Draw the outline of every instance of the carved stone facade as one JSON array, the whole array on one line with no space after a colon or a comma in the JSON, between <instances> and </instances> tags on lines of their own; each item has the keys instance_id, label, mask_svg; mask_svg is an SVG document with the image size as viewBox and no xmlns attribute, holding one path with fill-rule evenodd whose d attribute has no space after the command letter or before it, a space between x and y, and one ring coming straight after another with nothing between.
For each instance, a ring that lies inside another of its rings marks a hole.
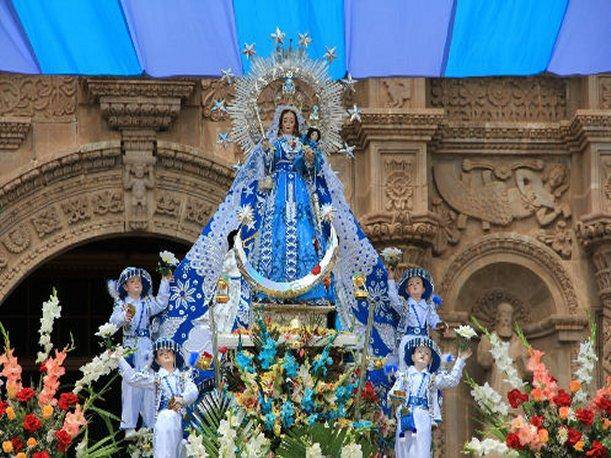
<instances>
[{"instance_id":1,"label":"carved stone facade","mask_svg":"<svg viewBox=\"0 0 611 458\"><path fill-rule=\"evenodd\" d=\"M362 106L361 121L345 127L344 138L356 147L354 160L332 155L331 160L345 185L346 195L367 234L379 248L394 245L405 249L399 269L418 264L430 268L445 302L441 315L452 325L464 324L473 313L492 327L498 303L511 303L531 342L546 351L551 367L566 379L572 367L577 343L587 327L586 313L589 309L599 322L600 379L611 370L611 76L565 79L551 77L472 79L465 80L386 78L361 81L349 100ZM60 252L92 240L131 234L163 237L191 244L220 201L234 177L231 166L241 154L234 146L225 148L217 143L218 133L230 129L222 101L229 98L231 87L212 79L137 80L0 75L0 302L39 266ZM468 392L463 386L447 394L444 409L446 420L435 435L436 456L457 456L465 439L476 427ZM443 350L456 349L452 332L439 337ZM485 372L472 360L466 370L480 381ZM269 107L274 106L274 88L265 95Z\"/></svg>"}]
</instances>

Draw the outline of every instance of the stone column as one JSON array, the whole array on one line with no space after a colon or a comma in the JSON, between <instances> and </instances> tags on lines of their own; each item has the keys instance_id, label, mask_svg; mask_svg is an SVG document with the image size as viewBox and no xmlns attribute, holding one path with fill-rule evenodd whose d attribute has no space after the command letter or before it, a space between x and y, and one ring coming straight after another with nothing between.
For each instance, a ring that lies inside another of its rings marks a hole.
<instances>
[{"instance_id":1,"label":"stone column","mask_svg":"<svg viewBox=\"0 0 611 458\"><path fill-rule=\"evenodd\" d=\"M600 102L599 109L593 110L577 110L569 126L569 141L574 154L582 163L580 180L581 184L581 192L576 198L576 206L580 215L576 227L576 233L582 247L593 263L600 304L589 304L597 319L598 327L598 347L602 370L599 374L599 383L605 375L611 375L611 112L604 99L594 98L594 102ZM593 78L589 78L590 83L597 81Z\"/></svg>"},{"instance_id":2,"label":"stone column","mask_svg":"<svg viewBox=\"0 0 611 458\"><path fill-rule=\"evenodd\" d=\"M154 196L157 132L168 129L180 112L182 102L188 98L195 88L195 82L182 81L119 80L90 78L86 80L88 90L99 102L102 115L110 127L120 131L122 136L123 170L122 180L124 192L126 225L129 230L146 230L153 211Z\"/></svg>"}]
</instances>

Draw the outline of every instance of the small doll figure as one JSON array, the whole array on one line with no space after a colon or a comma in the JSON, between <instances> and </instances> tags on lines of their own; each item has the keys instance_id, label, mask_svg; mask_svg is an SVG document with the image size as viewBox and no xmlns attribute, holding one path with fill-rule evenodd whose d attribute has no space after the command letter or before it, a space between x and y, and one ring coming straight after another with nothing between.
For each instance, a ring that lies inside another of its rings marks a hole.
<instances>
[{"instance_id":1,"label":"small doll figure","mask_svg":"<svg viewBox=\"0 0 611 458\"><path fill-rule=\"evenodd\" d=\"M321 134L319 129L315 127L309 127L303 141L304 144L307 144L313 147L317 147L321 137Z\"/></svg>"},{"instance_id":2,"label":"small doll figure","mask_svg":"<svg viewBox=\"0 0 611 458\"><path fill-rule=\"evenodd\" d=\"M441 354L436 344L427 336L413 337L406 337L402 338L400 356L400 368L395 382L388 395L389 403L394 407L397 424L395 443L395 453L397 458L426 458L431 457L432 427L441 422L441 390L455 387L459 384L466 359L472 354L470 349L460 352L450 373L440 369L441 359Z\"/></svg>"},{"instance_id":3,"label":"small doll figure","mask_svg":"<svg viewBox=\"0 0 611 458\"><path fill-rule=\"evenodd\" d=\"M149 370L137 371L124 359L120 359L119 366L124 382L132 386L151 391L154 395L153 407L155 414L153 433L154 457L159 458L176 458L182 456L183 440L183 429L182 420L185 413L185 408L193 403L198 397L198 388L191 379L190 371L182 371L183 363L179 345L171 339L165 338L160 338L153 344L153 353L154 360Z\"/></svg>"},{"instance_id":4,"label":"small doll figure","mask_svg":"<svg viewBox=\"0 0 611 458\"><path fill-rule=\"evenodd\" d=\"M112 314L109 321L117 326L123 328L123 345L135 350L130 359L133 366L136 370L143 370L147 365L152 349L152 318L166 309L169 299L169 283L172 275L165 276L161 281L157 297L152 296L152 281L149 273L144 269L133 267L128 267L122 271L119 280L109 280L108 285L108 290L115 301ZM144 425L148 428L152 427L154 420L154 401L153 394L142 389L133 387L124 381L122 385L122 411L120 428L125 431L125 438L129 439L134 437L139 415L141 415Z\"/></svg>"},{"instance_id":5,"label":"small doll figure","mask_svg":"<svg viewBox=\"0 0 611 458\"><path fill-rule=\"evenodd\" d=\"M438 329L446 326L437 313L437 308L441 303L441 299L434 294L434 286L429 272L421 268L411 268L404 273L397 289L389 287L390 292L398 291L398 294L390 294L395 310L401 315L397 331L397 340L399 343L404 336L429 336L429 328Z\"/></svg>"}]
</instances>

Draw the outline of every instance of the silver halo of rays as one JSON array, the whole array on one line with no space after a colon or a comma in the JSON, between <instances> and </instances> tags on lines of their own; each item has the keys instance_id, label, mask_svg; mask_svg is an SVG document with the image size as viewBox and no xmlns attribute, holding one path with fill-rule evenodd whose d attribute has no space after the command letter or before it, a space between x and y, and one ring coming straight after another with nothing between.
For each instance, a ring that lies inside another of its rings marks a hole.
<instances>
[{"instance_id":1,"label":"silver halo of rays","mask_svg":"<svg viewBox=\"0 0 611 458\"><path fill-rule=\"evenodd\" d=\"M226 108L232 121L232 138L245 152L249 152L262 140L263 136L259 113L259 98L264 89L272 83L290 77L311 89L316 97L316 104L319 108L319 119L317 126L321 133L320 148L327 154L338 151L343 145L340 133L347 114L342 102L343 86L338 82L332 80L328 72L328 62L324 59L312 59L307 55L306 48L302 46L296 49L277 47L270 57L264 58L257 56L251 57L251 67L248 73L235 80L235 98Z\"/></svg>"}]
</instances>

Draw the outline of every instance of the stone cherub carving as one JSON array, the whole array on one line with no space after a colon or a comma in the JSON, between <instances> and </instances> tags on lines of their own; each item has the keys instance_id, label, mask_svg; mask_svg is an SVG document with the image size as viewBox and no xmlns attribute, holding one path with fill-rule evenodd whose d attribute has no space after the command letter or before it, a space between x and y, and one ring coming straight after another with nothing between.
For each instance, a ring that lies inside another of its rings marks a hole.
<instances>
[{"instance_id":1,"label":"stone cherub carving","mask_svg":"<svg viewBox=\"0 0 611 458\"><path fill-rule=\"evenodd\" d=\"M459 213L457 227L464 227L468 216L481 220L484 229L488 229L491 224L506 226L515 220L534 216L540 226L548 226L561 215L568 219L571 214L568 204L561 202L561 198L568 188L568 169L564 164L558 163L545 164L542 160L523 160L508 164L499 163L483 160L478 161L466 159L462 162L462 170L458 169L456 162L440 162L434 166L435 181L439 192L448 205Z\"/></svg>"},{"instance_id":2,"label":"stone cherub carving","mask_svg":"<svg viewBox=\"0 0 611 458\"><path fill-rule=\"evenodd\" d=\"M125 191L131 191L131 208L133 217L137 219L146 219L148 206L147 203L147 190L154 188L154 183L153 168L151 164L138 162L125 164L123 182Z\"/></svg>"}]
</instances>

